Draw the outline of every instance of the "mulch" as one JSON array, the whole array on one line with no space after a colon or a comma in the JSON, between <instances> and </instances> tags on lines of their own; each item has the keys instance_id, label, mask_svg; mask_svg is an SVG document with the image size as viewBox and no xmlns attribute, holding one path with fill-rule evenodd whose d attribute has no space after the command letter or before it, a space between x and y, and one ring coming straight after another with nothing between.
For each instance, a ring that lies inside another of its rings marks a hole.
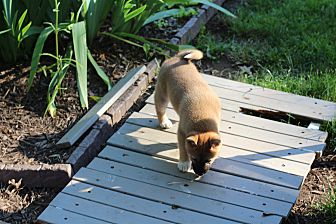
<instances>
[{"instance_id":1,"label":"mulch","mask_svg":"<svg viewBox=\"0 0 336 224\"><path fill-rule=\"evenodd\" d=\"M49 79L41 74L36 76L32 89L28 92L27 83L30 68L28 63L24 63L13 66L0 65L0 150L0 163L25 164L46 164L64 163L74 150L76 145L65 149L59 149L54 146L66 132L73 125L87 112L80 107L74 70L72 69L63 81L62 88L56 100L57 108L57 117L51 118L47 113L44 117L46 106L46 96ZM32 223L60 189L45 189L39 188L29 189L14 181L0 187L0 220L12 223ZM128 70L146 63L146 57L141 49L107 39L102 39L97 42L92 51L93 56L109 77L112 83L115 83L125 75ZM107 91L107 87L94 72L90 66L88 76L89 96L103 96ZM96 101L89 100L90 108Z\"/></svg>"}]
</instances>

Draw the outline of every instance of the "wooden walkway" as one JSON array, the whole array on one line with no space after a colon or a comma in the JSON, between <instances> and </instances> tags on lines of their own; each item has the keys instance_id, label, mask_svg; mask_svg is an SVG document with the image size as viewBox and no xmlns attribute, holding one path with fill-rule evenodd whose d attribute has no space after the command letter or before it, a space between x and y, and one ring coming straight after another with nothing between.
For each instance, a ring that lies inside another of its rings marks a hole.
<instances>
[{"instance_id":1,"label":"wooden walkway","mask_svg":"<svg viewBox=\"0 0 336 224\"><path fill-rule=\"evenodd\" d=\"M336 104L324 101L290 94L205 75L209 83L222 99L222 121L221 130L223 145L220 156L215 162L211 171L199 179L192 173L180 173L176 166L178 156L176 132L178 117L172 109L168 109L168 115L174 122L173 128L163 131L158 128L152 97L148 99L146 106L139 112L134 112L124 125L108 140L107 145L97 157L87 166L76 173L72 180L39 217L40 221L52 223L189 223L254 223L281 223L282 218L287 216L296 200L301 186L317 153L319 154L324 150L327 133L317 130L310 129L239 113L242 108L253 110L279 111L307 118L313 121L331 120L336 115Z\"/></svg>"}]
</instances>

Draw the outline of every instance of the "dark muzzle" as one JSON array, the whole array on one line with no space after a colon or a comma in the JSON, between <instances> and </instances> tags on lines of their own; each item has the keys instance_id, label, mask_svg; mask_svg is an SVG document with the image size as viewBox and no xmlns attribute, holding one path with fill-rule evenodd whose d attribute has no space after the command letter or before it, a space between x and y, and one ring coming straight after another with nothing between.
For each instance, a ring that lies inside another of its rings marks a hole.
<instances>
[{"instance_id":1,"label":"dark muzzle","mask_svg":"<svg viewBox=\"0 0 336 224\"><path fill-rule=\"evenodd\" d=\"M192 166L192 167L195 173L200 176L204 175L210 168L210 164L208 163L194 163L193 161Z\"/></svg>"}]
</instances>

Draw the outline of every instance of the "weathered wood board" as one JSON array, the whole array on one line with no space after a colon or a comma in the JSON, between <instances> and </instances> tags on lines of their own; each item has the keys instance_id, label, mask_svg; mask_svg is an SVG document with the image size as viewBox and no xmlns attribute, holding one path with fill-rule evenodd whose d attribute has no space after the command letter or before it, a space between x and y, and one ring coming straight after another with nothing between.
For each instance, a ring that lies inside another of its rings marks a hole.
<instances>
[{"instance_id":1,"label":"weathered wood board","mask_svg":"<svg viewBox=\"0 0 336 224\"><path fill-rule=\"evenodd\" d=\"M88 166L79 170L70 182L39 217L39 221L54 223L63 223L67 221L74 223L219 223L262 223L266 224L280 223L283 217L286 217L298 197L301 186L317 154L322 154L328 133L240 113L241 107L255 110L264 109L283 112L306 117L312 121L323 120L330 120L336 111L335 104L321 100L312 99L210 76L203 75L222 100L221 134L223 146L219 156L208 173L200 178L193 173L180 173L177 168L178 154L176 133L179 118L170 105L166 113L173 122L173 128L166 130L160 129L156 118L153 97L148 98L146 105L138 112L134 112L126 121L121 128L108 139L107 145Z\"/></svg>"}]
</instances>

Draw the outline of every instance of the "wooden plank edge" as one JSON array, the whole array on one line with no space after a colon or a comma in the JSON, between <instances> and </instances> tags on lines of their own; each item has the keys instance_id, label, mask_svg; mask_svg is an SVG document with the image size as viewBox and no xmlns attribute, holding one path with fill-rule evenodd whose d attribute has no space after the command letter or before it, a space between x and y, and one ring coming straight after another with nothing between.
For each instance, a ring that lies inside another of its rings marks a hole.
<instances>
[{"instance_id":1,"label":"wooden plank edge","mask_svg":"<svg viewBox=\"0 0 336 224\"><path fill-rule=\"evenodd\" d=\"M37 221L33 222L37 224L59 223L89 223L102 224L109 223L111 222L107 222L84 215L73 212L56 206L50 205L39 215L39 216Z\"/></svg>"},{"instance_id":2,"label":"wooden plank edge","mask_svg":"<svg viewBox=\"0 0 336 224\"><path fill-rule=\"evenodd\" d=\"M299 102L304 105L308 106L321 107L331 107L331 109L336 109L336 104L332 102L320 99L310 97L296 94L288 92L281 91L252 84L237 81L228 79L207 74L201 73L204 78L209 84L211 86L219 87L221 88L228 89L243 93L247 93L258 96L263 96L270 99L275 99L280 100L284 102L295 103ZM262 90L262 93L255 92L255 90ZM287 95L286 99L282 99L283 95ZM268 92L271 95L267 95ZM280 95L280 99L278 98Z\"/></svg>"},{"instance_id":3,"label":"wooden plank edge","mask_svg":"<svg viewBox=\"0 0 336 224\"><path fill-rule=\"evenodd\" d=\"M75 150L70 156L66 162L72 165L73 173L75 173L82 167L88 165L91 160L101 151L101 147L113 133L113 126L119 122L123 117L128 110L132 107L134 103L141 95L142 91L146 90L149 84L153 79L157 73L159 62L157 59L153 59L153 60L149 62L144 73L140 75L133 85L128 88L115 102L98 120L92 127L92 129L87 136L83 139L79 145Z\"/></svg>"},{"instance_id":4,"label":"wooden plank edge","mask_svg":"<svg viewBox=\"0 0 336 224\"><path fill-rule=\"evenodd\" d=\"M309 129L316 130L320 130L321 123L313 122L311 122L308 126L307 128ZM316 159L321 157L325 148L325 147L319 151L314 152L316 153ZM327 139L327 136L326 137Z\"/></svg>"},{"instance_id":5,"label":"wooden plank edge","mask_svg":"<svg viewBox=\"0 0 336 224\"><path fill-rule=\"evenodd\" d=\"M127 89L134 84L134 83L139 77L139 76L145 72L146 68L145 65L141 67L135 68L129 71L124 78L117 82L117 84L97 103L70 129L57 143L58 147L65 147L73 145L100 117Z\"/></svg>"},{"instance_id":6,"label":"wooden plank edge","mask_svg":"<svg viewBox=\"0 0 336 224\"><path fill-rule=\"evenodd\" d=\"M192 40L197 36L200 31L202 25L206 24L217 12L217 10L211 7L204 5L200 9L198 14L194 16L189 20L187 22L179 31L173 38L171 38L169 42L175 44L186 44ZM220 5L221 5L226 1L224 0L215 0L213 3Z\"/></svg>"},{"instance_id":7,"label":"wooden plank edge","mask_svg":"<svg viewBox=\"0 0 336 224\"><path fill-rule=\"evenodd\" d=\"M0 163L0 182L6 184L7 184L9 180L13 179L17 181L22 179L22 184L27 187L49 187L53 188L60 187L64 187L68 183L71 178L73 174L72 166L69 164L43 164L39 165L17 164L6 164Z\"/></svg>"}]
</instances>

